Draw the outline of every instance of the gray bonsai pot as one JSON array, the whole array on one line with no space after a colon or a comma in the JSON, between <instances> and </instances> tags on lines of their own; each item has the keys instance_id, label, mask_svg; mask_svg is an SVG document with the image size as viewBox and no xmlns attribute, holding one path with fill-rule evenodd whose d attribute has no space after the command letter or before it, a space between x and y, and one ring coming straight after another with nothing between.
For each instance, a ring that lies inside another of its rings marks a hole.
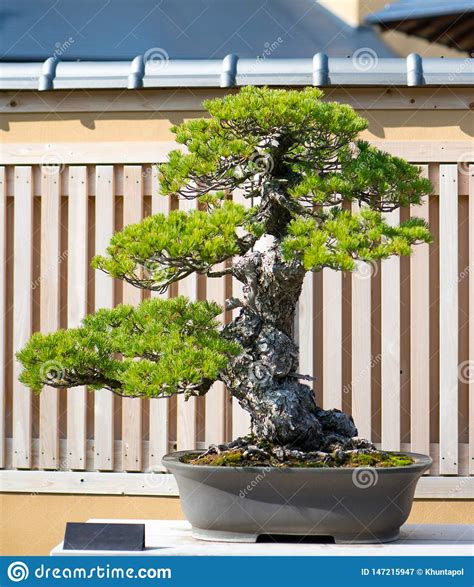
<instances>
[{"instance_id":1,"label":"gray bonsai pot","mask_svg":"<svg viewBox=\"0 0 474 587\"><path fill-rule=\"evenodd\" d=\"M254 542L262 535L330 536L338 543L375 543L395 541L398 537L400 526L405 522L410 512L418 478L433 464L429 456L406 452L416 461L410 466L387 468L307 468L225 467L199 466L183 463L179 460L188 452L170 453L163 458L163 464L175 476L179 489L183 510L192 527L193 536L200 539L216 541Z\"/></svg>"}]
</instances>

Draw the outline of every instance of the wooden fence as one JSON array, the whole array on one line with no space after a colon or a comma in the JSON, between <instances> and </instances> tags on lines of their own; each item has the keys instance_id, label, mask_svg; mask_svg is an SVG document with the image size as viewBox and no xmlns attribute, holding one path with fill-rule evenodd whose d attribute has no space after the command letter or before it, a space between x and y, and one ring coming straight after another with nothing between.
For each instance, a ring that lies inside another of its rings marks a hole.
<instances>
[{"instance_id":1,"label":"wooden fence","mask_svg":"<svg viewBox=\"0 0 474 587\"><path fill-rule=\"evenodd\" d=\"M0 466L5 469L80 471L142 471L160 468L161 457L168 451L202 446L240 435L248 429L248 416L231 400L220 382L204 397L184 402L181 396L168 400L123 399L105 390L91 394L84 387L67 390L46 389L38 398L16 380L20 369L13 352L25 344L32 332L77 325L86 313L122 302L135 304L150 295L90 269L90 257L104 250L113 232L150 214L180 207L191 209L196 202L179 202L160 196L156 171L147 158L145 164L105 164L84 154L82 162L62 154L56 166L43 166L32 156L30 165L7 165L0 168L0 313L4 318L0 332L0 410ZM307 275L299 308L297 330L301 351L301 371L317 376L314 386L319 405L351 411L361 434L388 449L431 453L434 463L430 474L467 476L474 473L474 431L468 427L474 420L474 289L472 271L474 256L474 166L459 158L460 146L451 157L438 149L385 143L385 148L418 162L434 185L434 195L419 208L392 213L388 218L395 223L413 214L428 219L436 242L431 246L419 246L411 258L392 258L379 264L361 264L353 274L328 271ZM208 279L192 276L172 288L168 295L184 294L194 299L210 298L222 304L239 287L228 278Z\"/></svg>"}]
</instances>

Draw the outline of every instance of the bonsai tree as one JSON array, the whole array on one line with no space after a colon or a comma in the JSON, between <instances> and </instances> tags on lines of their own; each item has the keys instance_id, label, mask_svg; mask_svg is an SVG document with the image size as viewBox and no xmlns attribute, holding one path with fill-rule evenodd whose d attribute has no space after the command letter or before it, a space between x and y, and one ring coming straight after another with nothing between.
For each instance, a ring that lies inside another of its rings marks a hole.
<instances>
[{"instance_id":1,"label":"bonsai tree","mask_svg":"<svg viewBox=\"0 0 474 587\"><path fill-rule=\"evenodd\" d=\"M222 380L243 408L251 414L252 444L262 441L289 451L334 450L334 446L367 448L370 443L360 444L352 418L340 411L317 408L312 388L303 382L313 374L299 374L298 347L294 340L295 311L306 272L329 268L342 271L353 270L358 260L369 262L395 255L409 255L413 244L430 241L430 233L424 220L413 218L395 227L385 222L384 213L416 203L432 190L430 182L420 176L420 169L357 138L369 123L347 105L322 101L322 91L314 88L292 91L245 87L239 93L204 102L209 118L187 121L172 130L185 149L170 152L168 162L160 166L161 193L199 201L199 210L151 216L114 234L105 256L95 257L93 267L141 288L163 292L173 284L194 273L212 278L230 274L243 284L242 297L228 300L228 309L240 308L238 316L222 328L215 319L223 309L212 303L176 298L147 300L137 307L122 305L86 316L81 327L45 335L37 332L17 355L24 368L20 380L38 393L43 386L105 388L123 396L163 398L182 393L186 398L205 394L215 380ZM252 205L245 207L233 202L229 197L237 188ZM360 213L351 212L352 201L360 203ZM243 439L229 447L251 441Z\"/></svg>"}]
</instances>

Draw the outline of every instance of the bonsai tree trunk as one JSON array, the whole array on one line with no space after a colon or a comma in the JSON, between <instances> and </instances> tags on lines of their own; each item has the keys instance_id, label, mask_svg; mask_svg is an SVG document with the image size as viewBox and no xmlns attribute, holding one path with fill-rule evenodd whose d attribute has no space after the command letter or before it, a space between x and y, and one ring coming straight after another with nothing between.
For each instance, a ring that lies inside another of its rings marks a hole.
<instances>
[{"instance_id":1,"label":"bonsai tree trunk","mask_svg":"<svg viewBox=\"0 0 474 587\"><path fill-rule=\"evenodd\" d=\"M294 341L294 322L296 309L306 271L299 261L284 263L278 239L266 233L251 250L235 262L235 275L244 283L240 315L224 328L224 335L232 340L236 340L243 346L243 352L234 357L221 375L233 396L237 398L241 406L250 413L253 431L257 437L264 438L281 446L295 446L304 450L318 450L334 442L348 440L358 434L351 417L337 410L326 411L317 407L312 389L299 381L306 378L298 373L299 351Z\"/></svg>"}]
</instances>

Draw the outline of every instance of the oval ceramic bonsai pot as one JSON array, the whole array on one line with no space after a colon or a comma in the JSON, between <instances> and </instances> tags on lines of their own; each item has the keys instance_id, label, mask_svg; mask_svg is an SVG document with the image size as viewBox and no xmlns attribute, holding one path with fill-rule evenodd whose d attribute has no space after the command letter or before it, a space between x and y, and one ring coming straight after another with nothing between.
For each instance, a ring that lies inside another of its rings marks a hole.
<instances>
[{"instance_id":1,"label":"oval ceramic bonsai pot","mask_svg":"<svg viewBox=\"0 0 474 587\"><path fill-rule=\"evenodd\" d=\"M254 542L262 535L332 536L336 543L375 543L395 541L398 537L400 527L406 520L410 512L416 485L420 477L432 464L431 458L423 454L407 453L415 462L409 466L386 468L311 468L223 467L200 466L183 463L180 459L191 451L168 454L163 459L164 466L175 476L179 489L183 510L192 527L193 537L213 541Z\"/></svg>"}]
</instances>

